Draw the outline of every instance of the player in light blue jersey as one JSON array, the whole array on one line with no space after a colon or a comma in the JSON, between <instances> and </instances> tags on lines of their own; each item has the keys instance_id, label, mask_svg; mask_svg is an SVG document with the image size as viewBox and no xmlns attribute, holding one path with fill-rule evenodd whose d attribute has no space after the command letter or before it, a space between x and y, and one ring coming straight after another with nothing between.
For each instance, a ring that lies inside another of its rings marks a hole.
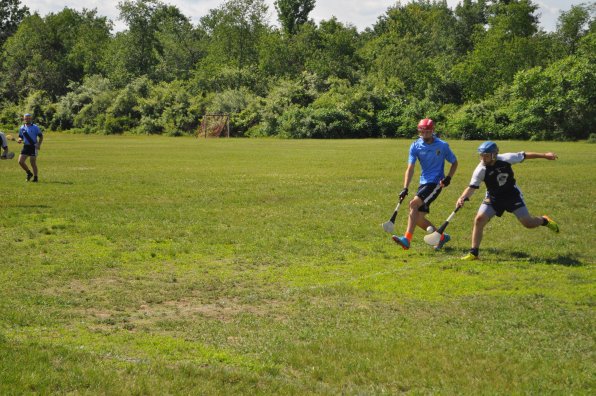
<instances>
[{"instance_id":1,"label":"player in light blue jersey","mask_svg":"<svg viewBox=\"0 0 596 396\"><path fill-rule=\"evenodd\" d=\"M434 231L434 225L425 217L429 212L429 206L438 196L443 188L448 186L457 169L458 164L457 159L447 143L437 137L434 133L434 123L432 119L425 118L418 123L419 138L410 146L408 165L404 178L404 187L399 195L402 200L408 193L408 188L413 177L416 161L420 162L421 168L420 185L415 197L408 203L410 208L407 229L404 236L393 235L393 240L405 250L409 249L416 225L427 231L431 226ZM436 250L441 249L450 239L449 234L443 234L441 241L435 246ZM444 169L445 160L451 164L447 177L445 176Z\"/></svg>"},{"instance_id":2,"label":"player in light blue jersey","mask_svg":"<svg viewBox=\"0 0 596 396\"><path fill-rule=\"evenodd\" d=\"M28 113L23 116L24 124L19 129L19 133L18 144L23 143L23 148L19 157L19 164L27 173L26 181L30 181L33 177L33 182L38 182L38 170L36 158L37 158L43 139L43 135L38 126L32 123L32 115ZM26 163L27 158L29 158L33 173L29 168Z\"/></svg>"}]
</instances>

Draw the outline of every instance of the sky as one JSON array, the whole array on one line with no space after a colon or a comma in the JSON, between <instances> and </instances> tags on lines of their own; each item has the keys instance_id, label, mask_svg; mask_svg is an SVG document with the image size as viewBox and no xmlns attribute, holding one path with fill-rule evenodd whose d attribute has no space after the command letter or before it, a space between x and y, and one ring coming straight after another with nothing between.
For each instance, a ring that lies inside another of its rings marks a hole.
<instances>
[{"instance_id":1,"label":"sky","mask_svg":"<svg viewBox=\"0 0 596 396\"><path fill-rule=\"evenodd\" d=\"M396 4L396 0L317 0L314 10L310 13L310 17L318 22L324 19L330 19L333 15L341 22L353 25L360 31L372 26L377 20L379 16L384 15L389 7ZM118 0L21 0L21 5L27 6L31 12L37 11L42 17L51 12L60 12L65 6L80 12L83 8L90 9L97 9L99 15L108 17L113 22L116 31L124 30L126 26L118 18L119 13L117 8ZM534 0L533 3L539 6L540 22L542 28L547 31L555 31L558 17L561 11L566 11L576 4L587 3L591 0ZM191 19L193 24L197 24L202 16L207 14L209 10L216 8L223 4L226 0L160 0L164 3L177 6L182 13ZM277 17L274 5L274 0L265 0L269 7L270 23L277 25ZM462 0L447 0L449 7L453 9ZM408 0L402 0L401 4L405 4Z\"/></svg>"}]
</instances>

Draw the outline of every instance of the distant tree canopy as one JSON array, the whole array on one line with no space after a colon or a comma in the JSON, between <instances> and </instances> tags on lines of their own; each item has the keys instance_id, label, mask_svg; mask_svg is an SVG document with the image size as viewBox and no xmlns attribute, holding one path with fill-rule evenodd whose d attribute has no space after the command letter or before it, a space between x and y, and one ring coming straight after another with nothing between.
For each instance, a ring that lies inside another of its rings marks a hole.
<instances>
[{"instance_id":1,"label":"distant tree canopy","mask_svg":"<svg viewBox=\"0 0 596 396\"><path fill-rule=\"evenodd\" d=\"M291 35L296 33L298 29L308 21L308 16L315 6L315 0L275 0L275 7L277 11L278 17L283 29L286 33Z\"/></svg>"},{"instance_id":2,"label":"distant tree canopy","mask_svg":"<svg viewBox=\"0 0 596 396\"><path fill-rule=\"evenodd\" d=\"M540 30L536 4L531 0L463 0L452 9L443 0L421 0L395 3L371 26L362 31L333 17L316 23L308 17L316 4L315 0L275 0L279 28L269 22L269 10L264 0L228 0L205 14L196 25L176 7L159 0L122 0L117 7L127 28L114 34L113 23L93 10L78 11L68 8L43 16L31 13L19 0L0 1L0 128L15 128L23 111L34 112L36 122L49 129L89 133L194 134L205 112L230 112L233 136L275 136L289 138L413 137L418 118L434 117L441 133L466 139L497 138L576 140L587 138L596 128L596 61L595 2L572 6L559 16L556 32Z\"/></svg>"},{"instance_id":3,"label":"distant tree canopy","mask_svg":"<svg viewBox=\"0 0 596 396\"><path fill-rule=\"evenodd\" d=\"M22 20L29 15L29 9L25 6L21 6L19 0L0 0L0 46L3 45L7 38L14 34Z\"/></svg>"}]
</instances>

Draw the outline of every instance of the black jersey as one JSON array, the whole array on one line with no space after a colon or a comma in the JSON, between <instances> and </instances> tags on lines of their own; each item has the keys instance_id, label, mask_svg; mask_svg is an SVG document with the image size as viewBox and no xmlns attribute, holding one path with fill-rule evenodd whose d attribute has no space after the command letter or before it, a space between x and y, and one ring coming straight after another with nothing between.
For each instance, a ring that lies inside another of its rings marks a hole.
<instances>
[{"instance_id":1,"label":"black jersey","mask_svg":"<svg viewBox=\"0 0 596 396\"><path fill-rule=\"evenodd\" d=\"M511 165L524 161L525 155L524 151L517 153L508 153L501 155L497 155L497 160L492 166L486 166L481 162L476 168L474 172L470 183L470 187L475 188L479 188L481 183L484 182L487 188L487 196L492 199L500 199L520 195L518 190Z\"/></svg>"}]
</instances>

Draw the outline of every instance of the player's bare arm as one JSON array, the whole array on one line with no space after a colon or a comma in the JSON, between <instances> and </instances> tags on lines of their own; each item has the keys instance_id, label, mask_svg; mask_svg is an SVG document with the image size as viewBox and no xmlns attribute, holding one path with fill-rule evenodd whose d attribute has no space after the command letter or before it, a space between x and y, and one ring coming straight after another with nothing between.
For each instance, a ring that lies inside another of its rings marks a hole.
<instances>
[{"instance_id":1,"label":"player's bare arm","mask_svg":"<svg viewBox=\"0 0 596 396\"><path fill-rule=\"evenodd\" d=\"M456 159L456 161L452 163L449 171L445 179L441 180L440 183L443 188L448 186L457 169L458 165L458 161Z\"/></svg>"},{"instance_id":2,"label":"player's bare arm","mask_svg":"<svg viewBox=\"0 0 596 396\"><path fill-rule=\"evenodd\" d=\"M555 154L557 153L550 152L544 153L526 152L525 155L525 159L541 159L554 160L558 158L559 157Z\"/></svg>"},{"instance_id":3,"label":"player's bare arm","mask_svg":"<svg viewBox=\"0 0 596 396\"><path fill-rule=\"evenodd\" d=\"M462 193L460 197L458 199L456 203L457 207L461 207L463 206L465 201L472 197L473 194L475 193L476 189L471 187L467 187Z\"/></svg>"},{"instance_id":4,"label":"player's bare arm","mask_svg":"<svg viewBox=\"0 0 596 396\"><path fill-rule=\"evenodd\" d=\"M413 177L415 168L415 164L408 164L408 166L405 172L404 179L404 188L408 188L411 181Z\"/></svg>"}]
</instances>

